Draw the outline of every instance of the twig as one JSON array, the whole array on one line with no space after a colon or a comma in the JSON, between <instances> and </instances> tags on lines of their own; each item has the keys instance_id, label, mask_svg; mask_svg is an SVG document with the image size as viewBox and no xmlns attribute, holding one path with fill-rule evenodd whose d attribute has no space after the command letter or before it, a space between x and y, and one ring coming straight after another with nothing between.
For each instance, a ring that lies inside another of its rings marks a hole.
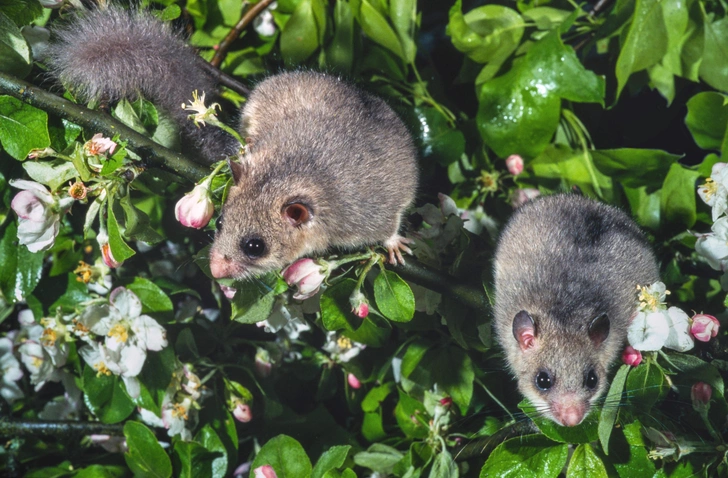
<instances>
[{"instance_id":1,"label":"twig","mask_svg":"<svg viewBox=\"0 0 728 478\"><path fill-rule=\"evenodd\" d=\"M18 437L23 436L46 437L63 437L73 435L90 435L99 434L117 436L123 436L123 424L107 424L99 422L55 421L40 421L16 420L5 418L0 420L0 437Z\"/></svg>"},{"instance_id":2,"label":"twig","mask_svg":"<svg viewBox=\"0 0 728 478\"><path fill-rule=\"evenodd\" d=\"M67 100L5 73L0 72L0 94L8 94L26 103L56 115L94 132L99 132L109 137L119 134L122 139L128 141L128 146L152 165L172 171L182 177L194 182L207 175L209 171L203 166L192 161L184 156L169 150L140 134L108 115L73 103Z\"/></svg>"},{"instance_id":3,"label":"twig","mask_svg":"<svg viewBox=\"0 0 728 478\"><path fill-rule=\"evenodd\" d=\"M248 96L251 90L238 81L232 76L227 74L222 71L198 56L196 57L200 67L209 76L214 79L217 83L226 87L244 96Z\"/></svg>"},{"instance_id":4,"label":"twig","mask_svg":"<svg viewBox=\"0 0 728 478\"><path fill-rule=\"evenodd\" d=\"M589 16L593 17L600 13L605 7L609 2L610 4L612 0L599 0L593 7L588 14Z\"/></svg>"},{"instance_id":5,"label":"twig","mask_svg":"<svg viewBox=\"0 0 728 478\"><path fill-rule=\"evenodd\" d=\"M455 299L474 310L484 314L490 314L491 309L487 299L485 290L481 287L475 287L468 284L458 283L454 277L444 274L429 268L412 259L407 259L405 266L395 266L387 265L388 268L396 272L404 278L429 289Z\"/></svg>"},{"instance_id":6,"label":"twig","mask_svg":"<svg viewBox=\"0 0 728 478\"><path fill-rule=\"evenodd\" d=\"M223 61L226 55L228 50L233 42L238 39L242 32L253 20L260 13L271 4L273 0L260 0L257 4L253 5L242 17L240 20L225 38L220 42L216 51L210 63L214 67L219 68Z\"/></svg>"}]
</instances>

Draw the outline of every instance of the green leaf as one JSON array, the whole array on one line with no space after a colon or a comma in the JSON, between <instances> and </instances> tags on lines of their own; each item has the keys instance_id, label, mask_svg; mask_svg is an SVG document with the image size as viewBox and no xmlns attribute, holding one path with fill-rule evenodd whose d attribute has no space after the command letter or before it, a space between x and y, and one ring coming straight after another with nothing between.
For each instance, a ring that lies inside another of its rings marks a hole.
<instances>
[{"instance_id":1,"label":"green leaf","mask_svg":"<svg viewBox=\"0 0 728 478\"><path fill-rule=\"evenodd\" d=\"M334 331L344 329L351 330L355 330L361 325L363 321L352 313L352 307L350 303L349 298L356 287L356 281L353 279L346 279L326 289L322 295L320 303L322 324L327 331Z\"/></svg>"},{"instance_id":2,"label":"green leaf","mask_svg":"<svg viewBox=\"0 0 728 478\"><path fill-rule=\"evenodd\" d=\"M465 152L465 138L463 132L459 129L452 127L444 116L433 107L425 106L418 106L413 109L414 117L412 124L415 129L414 135L420 143L420 148L422 159L427 160L434 160L444 166L459 161Z\"/></svg>"},{"instance_id":3,"label":"green leaf","mask_svg":"<svg viewBox=\"0 0 728 478\"><path fill-rule=\"evenodd\" d=\"M5 72L23 78L30 72L32 64L31 51L26 41L17 25L0 9L0 72Z\"/></svg>"},{"instance_id":4,"label":"green leaf","mask_svg":"<svg viewBox=\"0 0 728 478\"><path fill-rule=\"evenodd\" d=\"M124 212L125 222L124 236L129 239L138 240L153 244L160 242L165 238L151 227L148 215L133 204L129 194L118 200Z\"/></svg>"},{"instance_id":5,"label":"green leaf","mask_svg":"<svg viewBox=\"0 0 728 478\"><path fill-rule=\"evenodd\" d=\"M174 309L172 302L163 290L154 283L141 277L135 277L132 283L125 286L137 295L143 305L142 313L159 312L171 311Z\"/></svg>"},{"instance_id":6,"label":"green leaf","mask_svg":"<svg viewBox=\"0 0 728 478\"><path fill-rule=\"evenodd\" d=\"M668 38L661 2L657 0L635 0L635 10L627 36L616 63L616 76L618 81L617 94L617 99L631 74L648 68L658 63L667 52Z\"/></svg>"},{"instance_id":7,"label":"green leaf","mask_svg":"<svg viewBox=\"0 0 728 478\"><path fill-rule=\"evenodd\" d=\"M500 64L517 49L524 31L525 24L520 15L513 9L499 5L486 5L475 8L463 16L462 11L462 1L458 0L451 8L449 12L449 22L445 33L450 36L454 46L474 61L481 63L493 62Z\"/></svg>"},{"instance_id":8,"label":"green leaf","mask_svg":"<svg viewBox=\"0 0 728 478\"><path fill-rule=\"evenodd\" d=\"M450 395L454 403L459 407L462 414L465 415L469 407L473 393L473 382L475 378L475 374L472 361L468 354L458 346L447 346L431 352L434 354L431 366L433 380L437 384L439 389Z\"/></svg>"},{"instance_id":9,"label":"green leaf","mask_svg":"<svg viewBox=\"0 0 728 478\"><path fill-rule=\"evenodd\" d=\"M214 459L220 456L220 453L212 453L200 444L195 442L191 442L177 441L174 445L173 464L175 473L175 477L186 478L211 478L214 476L223 476L225 471L223 469L223 475L213 475L211 466Z\"/></svg>"},{"instance_id":10,"label":"green leaf","mask_svg":"<svg viewBox=\"0 0 728 478\"><path fill-rule=\"evenodd\" d=\"M386 19L372 4L369 0L361 0L360 9L357 16L357 19L362 28L363 32L373 41L390 51L403 60L407 61L399 39L397 35Z\"/></svg>"},{"instance_id":11,"label":"green leaf","mask_svg":"<svg viewBox=\"0 0 728 478\"><path fill-rule=\"evenodd\" d=\"M417 4L416 0L390 0L390 17L399 38L404 56L405 61L410 64L414 63L417 48L415 42L415 31L417 19Z\"/></svg>"},{"instance_id":12,"label":"green leaf","mask_svg":"<svg viewBox=\"0 0 728 478\"><path fill-rule=\"evenodd\" d=\"M603 462L595 453L590 444L580 444L574 451L570 461L566 476L566 478L607 478L607 472Z\"/></svg>"},{"instance_id":13,"label":"green leaf","mask_svg":"<svg viewBox=\"0 0 728 478\"><path fill-rule=\"evenodd\" d=\"M228 459L227 450L224 444L218 435L209 423L200 430L194 440L200 442L208 451L219 454L212 461L211 466L212 476L224 476L226 473L228 465Z\"/></svg>"},{"instance_id":14,"label":"green leaf","mask_svg":"<svg viewBox=\"0 0 728 478\"><path fill-rule=\"evenodd\" d=\"M386 343L391 333L391 326L389 322L375 314L371 314L364 319L357 319L362 323L357 330L343 330L342 334L352 340L372 347L383 347Z\"/></svg>"},{"instance_id":15,"label":"green leaf","mask_svg":"<svg viewBox=\"0 0 728 478\"><path fill-rule=\"evenodd\" d=\"M334 9L334 34L332 40L326 48L326 64L336 70L348 73L351 71L354 58L354 15L350 3L344 0L337 0Z\"/></svg>"},{"instance_id":16,"label":"green leaf","mask_svg":"<svg viewBox=\"0 0 728 478\"><path fill-rule=\"evenodd\" d=\"M270 316L275 300L275 294L271 293L262 294L256 287L252 287L248 283L248 287L238 288L238 289L231 303L232 309L232 320L242 323L248 324L260 322L265 320Z\"/></svg>"},{"instance_id":17,"label":"green leaf","mask_svg":"<svg viewBox=\"0 0 728 478\"><path fill-rule=\"evenodd\" d=\"M655 466L649 457L641 432L642 426L638 420L624 426L622 430L616 429L613 438L614 442L611 447L610 458L610 462L614 467L621 478L627 478L647 476L651 477L655 476Z\"/></svg>"},{"instance_id":18,"label":"green leaf","mask_svg":"<svg viewBox=\"0 0 728 478\"><path fill-rule=\"evenodd\" d=\"M426 422L428 415L424 404L408 395L402 390L398 390L399 395L399 399L394 412L396 420L402 432L409 438L423 438L427 437L429 431Z\"/></svg>"},{"instance_id":19,"label":"green leaf","mask_svg":"<svg viewBox=\"0 0 728 478\"><path fill-rule=\"evenodd\" d=\"M618 412L622 394L630 368L627 364L621 366L611 383L609 390L604 401L600 416L598 428L599 439L605 454L609 454L608 446L610 437L615 423Z\"/></svg>"},{"instance_id":20,"label":"green leaf","mask_svg":"<svg viewBox=\"0 0 728 478\"><path fill-rule=\"evenodd\" d=\"M660 205L661 213L661 217L670 223L682 228L690 228L696 223L696 181L700 175L698 171L687 168L678 163L674 163L671 167L666 177L662 188Z\"/></svg>"},{"instance_id":21,"label":"green leaf","mask_svg":"<svg viewBox=\"0 0 728 478\"><path fill-rule=\"evenodd\" d=\"M40 183L47 185L52 191L56 191L61 185L65 185L71 180L79 176L73 163L63 160L55 160L51 161L27 161L23 162L23 167L28 175L34 180Z\"/></svg>"},{"instance_id":22,"label":"green leaf","mask_svg":"<svg viewBox=\"0 0 728 478\"><path fill-rule=\"evenodd\" d=\"M384 444L377 443L372 445L365 451L357 453L354 457L354 461L357 465L371 469L372 471L384 473L388 471L398 462L404 457L404 454L392 447Z\"/></svg>"},{"instance_id":23,"label":"green leaf","mask_svg":"<svg viewBox=\"0 0 728 478\"><path fill-rule=\"evenodd\" d=\"M450 453L445 448L435 456L429 478L459 478L459 472L458 467Z\"/></svg>"},{"instance_id":24,"label":"green leaf","mask_svg":"<svg viewBox=\"0 0 728 478\"><path fill-rule=\"evenodd\" d=\"M167 347L158 352L149 352L142 370L138 377L140 384L140 395L133 400L135 404L153 412L158 416L161 416L161 408L168 388L171 382L173 374L177 366L177 361L174 353L171 347Z\"/></svg>"},{"instance_id":25,"label":"green leaf","mask_svg":"<svg viewBox=\"0 0 728 478\"><path fill-rule=\"evenodd\" d=\"M609 197L613 186L610 177L600 172L593 164L592 158L586 152L571 149L560 145L550 145L536 158L530 162L529 167L532 171L533 177L537 179L539 183L543 184L552 189L569 189L577 185L585 194L599 197ZM523 173L523 178L527 178L532 174L527 171Z\"/></svg>"},{"instance_id":26,"label":"green leaf","mask_svg":"<svg viewBox=\"0 0 728 478\"><path fill-rule=\"evenodd\" d=\"M595 165L599 171L625 186L635 188L646 186L654 190L661 186L671 167L681 157L661 150L623 148L619 149L590 151Z\"/></svg>"},{"instance_id":27,"label":"green leaf","mask_svg":"<svg viewBox=\"0 0 728 478\"><path fill-rule=\"evenodd\" d=\"M379 310L384 316L393 321L398 322L408 322L414 317L414 309L415 303L414 296L408 284L398 276L395 272L384 270L376 277L374 284L374 294L376 303Z\"/></svg>"},{"instance_id":28,"label":"green leaf","mask_svg":"<svg viewBox=\"0 0 728 478\"><path fill-rule=\"evenodd\" d=\"M124 456L125 460L135 477L166 478L172 476L172 465L168 456L157 440L155 436L144 424L134 421L129 421L124 426L124 432L129 450Z\"/></svg>"},{"instance_id":29,"label":"green leaf","mask_svg":"<svg viewBox=\"0 0 728 478\"><path fill-rule=\"evenodd\" d=\"M696 143L700 148L720 151L723 158L728 158L728 137L727 133L728 125L728 108L726 95L714 92L701 92L692 97L687 103L688 111L685 120L686 125L691 133Z\"/></svg>"},{"instance_id":30,"label":"green leaf","mask_svg":"<svg viewBox=\"0 0 728 478\"><path fill-rule=\"evenodd\" d=\"M631 369L627 378L626 387L628 394L630 403L639 410L644 411L649 411L666 391L667 387L665 381L663 373L655 364L648 360L636 367Z\"/></svg>"},{"instance_id":31,"label":"green leaf","mask_svg":"<svg viewBox=\"0 0 728 478\"><path fill-rule=\"evenodd\" d=\"M42 276L44 252L32 253L26 247L17 245L17 226L16 222L10 222L4 230L0 242L0 281L0 289L6 300L14 302L23 300L32 293Z\"/></svg>"},{"instance_id":32,"label":"green leaf","mask_svg":"<svg viewBox=\"0 0 728 478\"><path fill-rule=\"evenodd\" d=\"M135 409L134 403L129 398L122 386L121 379L117 376L98 373L90 366L86 365L83 371L83 389L86 396L86 400L92 412L104 423L117 423L127 418Z\"/></svg>"},{"instance_id":33,"label":"green leaf","mask_svg":"<svg viewBox=\"0 0 728 478\"><path fill-rule=\"evenodd\" d=\"M322 0L301 0L282 31L280 38L281 53L287 65L293 65L301 63L308 59L315 50L320 46L323 33L326 28L326 12Z\"/></svg>"},{"instance_id":34,"label":"green leaf","mask_svg":"<svg viewBox=\"0 0 728 478\"><path fill-rule=\"evenodd\" d=\"M337 469L343 465L351 448L348 444L341 446L334 446L325 451L321 456L314 467L312 473L311 478L324 478L324 476L328 471Z\"/></svg>"},{"instance_id":35,"label":"green leaf","mask_svg":"<svg viewBox=\"0 0 728 478\"><path fill-rule=\"evenodd\" d=\"M426 339L419 339L410 344L407 348L403 357L402 356L401 370L402 376L409 377L414 370L418 367L425 354L433 347L433 343Z\"/></svg>"},{"instance_id":36,"label":"green leaf","mask_svg":"<svg viewBox=\"0 0 728 478\"><path fill-rule=\"evenodd\" d=\"M114 201L110 200L108 202L107 215L107 230L109 238L109 244L111 253L113 257L117 262L121 262L131 257L135 254L134 250L130 248L122 238L117 220L113 210L113 205Z\"/></svg>"},{"instance_id":37,"label":"green leaf","mask_svg":"<svg viewBox=\"0 0 728 478\"><path fill-rule=\"evenodd\" d=\"M704 31L704 48L699 70L700 78L711 86L721 91L728 92L728 18L722 18L712 23L709 17L703 9Z\"/></svg>"},{"instance_id":38,"label":"green leaf","mask_svg":"<svg viewBox=\"0 0 728 478\"><path fill-rule=\"evenodd\" d=\"M303 448L297 440L285 435L280 435L268 441L260 450L256 456L251 466L251 470L266 465L270 465L275 471L278 478L307 478L311 476L312 468L309 458Z\"/></svg>"},{"instance_id":39,"label":"green leaf","mask_svg":"<svg viewBox=\"0 0 728 478\"><path fill-rule=\"evenodd\" d=\"M719 370L714 366L694 356L685 354L671 353L669 357L671 369L675 369L678 374L672 378L674 382L682 382L685 386L682 390L688 390L696 382L701 381L710 385L717 396L722 397L724 394L724 381ZM684 393L687 397L690 393Z\"/></svg>"},{"instance_id":40,"label":"green leaf","mask_svg":"<svg viewBox=\"0 0 728 478\"><path fill-rule=\"evenodd\" d=\"M544 417L528 400L524 399L518 406L522 410L534 421L534 423L544 435L553 440L563 443L575 444L582 443L588 443L596 440L598 436L597 422L594 410L585 418L581 424L571 427L567 427L559 425L552 420Z\"/></svg>"},{"instance_id":41,"label":"green leaf","mask_svg":"<svg viewBox=\"0 0 728 478\"><path fill-rule=\"evenodd\" d=\"M9 155L16 159L21 161L26 159L31 150L45 148L50 145L50 139L48 131L48 117L46 112L29 105L9 96L0 96L0 142ZM2 53L0 53L0 66L2 63ZM3 28L0 24L0 33ZM0 52L2 47L0 42Z\"/></svg>"},{"instance_id":42,"label":"green leaf","mask_svg":"<svg viewBox=\"0 0 728 478\"><path fill-rule=\"evenodd\" d=\"M483 478L491 477L508 478L541 478L558 477L566 462L568 455L568 444L558 444L541 435L527 435L507 440L499 445L491 454L482 469L479 476Z\"/></svg>"},{"instance_id":43,"label":"green leaf","mask_svg":"<svg viewBox=\"0 0 728 478\"><path fill-rule=\"evenodd\" d=\"M43 15L43 9L37 0L0 0L0 11L10 19L17 25L28 25Z\"/></svg>"}]
</instances>

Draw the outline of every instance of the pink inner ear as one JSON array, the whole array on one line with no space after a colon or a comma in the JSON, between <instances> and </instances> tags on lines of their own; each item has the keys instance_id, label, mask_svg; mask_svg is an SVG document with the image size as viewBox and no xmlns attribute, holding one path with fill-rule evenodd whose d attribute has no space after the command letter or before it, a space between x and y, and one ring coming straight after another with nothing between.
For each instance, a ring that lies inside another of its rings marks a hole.
<instances>
[{"instance_id":1,"label":"pink inner ear","mask_svg":"<svg viewBox=\"0 0 728 478\"><path fill-rule=\"evenodd\" d=\"M284 210L284 216L293 227L297 226L308 221L309 219L309 213L307 208L303 205L299 203L295 203L287 206Z\"/></svg>"},{"instance_id":2,"label":"pink inner ear","mask_svg":"<svg viewBox=\"0 0 728 478\"><path fill-rule=\"evenodd\" d=\"M534 333L533 329L529 328L525 328L518 332L517 340L522 351L524 351L532 348L536 345Z\"/></svg>"}]
</instances>

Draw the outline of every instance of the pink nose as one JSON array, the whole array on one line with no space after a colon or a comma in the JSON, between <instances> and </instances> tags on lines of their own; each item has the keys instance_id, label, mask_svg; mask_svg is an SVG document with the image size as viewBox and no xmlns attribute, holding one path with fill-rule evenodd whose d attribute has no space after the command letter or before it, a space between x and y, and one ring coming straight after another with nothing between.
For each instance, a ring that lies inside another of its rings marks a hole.
<instances>
[{"instance_id":1,"label":"pink nose","mask_svg":"<svg viewBox=\"0 0 728 478\"><path fill-rule=\"evenodd\" d=\"M568 427L573 426L580 424L584 417L584 411L578 407L573 406L564 409L561 413L561 415L556 417L560 419L560 420L563 425Z\"/></svg>"},{"instance_id":2,"label":"pink nose","mask_svg":"<svg viewBox=\"0 0 728 478\"><path fill-rule=\"evenodd\" d=\"M581 423L585 416L589 408L588 403L583 401L571 394L565 394L565 396L551 404L551 411L557 422L564 426L575 426Z\"/></svg>"},{"instance_id":3,"label":"pink nose","mask_svg":"<svg viewBox=\"0 0 728 478\"><path fill-rule=\"evenodd\" d=\"M210 270L213 277L217 279L228 278L233 278L241 274L240 268L229 259L213 250L210 254Z\"/></svg>"}]
</instances>

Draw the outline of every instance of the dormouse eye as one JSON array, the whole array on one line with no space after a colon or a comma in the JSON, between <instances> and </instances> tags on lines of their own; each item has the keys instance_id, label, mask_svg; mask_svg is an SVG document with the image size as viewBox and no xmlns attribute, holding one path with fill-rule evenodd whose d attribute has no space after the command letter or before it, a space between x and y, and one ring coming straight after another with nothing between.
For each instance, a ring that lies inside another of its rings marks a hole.
<instances>
[{"instance_id":1,"label":"dormouse eye","mask_svg":"<svg viewBox=\"0 0 728 478\"><path fill-rule=\"evenodd\" d=\"M540 390L545 391L552 387L553 383L551 376L548 372L542 371L537 374L536 379L536 385Z\"/></svg>"},{"instance_id":2,"label":"dormouse eye","mask_svg":"<svg viewBox=\"0 0 728 478\"><path fill-rule=\"evenodd\" d=\"M256 238L251 239L243 239L241 246L243 251L248 257L255 258L261 257L265 253L266 249L265 243L262 239Z\"/></svg>"},{"instance_id":3,"label":"dormouse eye","mask_svg":"<svg viewBox=\"0 0 728 478\"><path fill-rule=\"evenodd\" d=\"M597 387L598 383L598 377L594 370L590 369L587 374L585 379L584 384L588 389L593 390Z\"/></svg>"},{"instance_id":4,"label":"dormouse eye","mask_svg":"<svg viewBox=\"0 0 728 478\"><path fill-rule=\"evenodd\" d=\"M221 212L216 220L215 228L216 227L217 232L221 231L223 224L223 215Z\"/></svg>"}]
</instances>

